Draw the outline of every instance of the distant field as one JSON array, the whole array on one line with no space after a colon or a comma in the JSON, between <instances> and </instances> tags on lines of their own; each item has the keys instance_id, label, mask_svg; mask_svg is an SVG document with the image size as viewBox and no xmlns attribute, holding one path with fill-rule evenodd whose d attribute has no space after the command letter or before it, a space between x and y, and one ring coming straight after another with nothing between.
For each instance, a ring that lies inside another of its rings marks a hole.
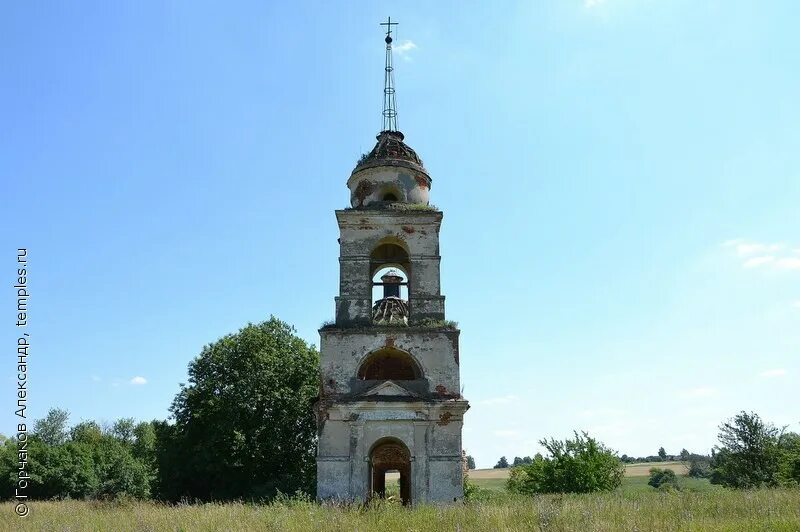
<instances>
[{"instance_id":1,"label":"distant field","mask_svg":"<svg viewBox=\"0 0 800 532\"><path fill-rule=\"evenodd\" d=\"M688 470L683 463L676 461L672 462L662 462L631 464L626 465L625 478L620 488L623 493L654 490L647 484L649 477L649 470L654 467L664 468L674 470L681 479L682 488L694 491L707 491L719 489L718 486L711 485L707 479L694 479L686 477ZM478 469L469 471L469 477L477 486L494 491L504 491L510 469L505 468L497 469ZM397 474L387 473L387 488L396 491Z\"/></svg>"},{"instance_id":2,"label":"distant field","mask_svg":"<svg viewBox=\"0 0 800 532\"><path fill-rule=\"evenodd\" d=\"M649 470L654 467L673 470L678 475L684 475L688 473L688 469L684 463L676 461L670 462L659 462L630 464L626 465L625 475L634 477L639 476L649 476ZM510 468L502 468L500 469L477 469L468 471L470 478L474 480L493 479L508 479Z\"/></svg>"}]
</instances>

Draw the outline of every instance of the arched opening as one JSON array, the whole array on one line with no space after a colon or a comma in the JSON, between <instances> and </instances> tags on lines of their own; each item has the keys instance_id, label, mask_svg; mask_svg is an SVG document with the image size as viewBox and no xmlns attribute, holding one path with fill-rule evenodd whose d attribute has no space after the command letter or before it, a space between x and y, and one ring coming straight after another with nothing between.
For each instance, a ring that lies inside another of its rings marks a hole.
<instances>
[{"instance_id":1,"label":"arched opening","mask_svg":"<svg viewBox=\"0 0 800 532\"><path fill-rule=\"evenodd\" d=\"M396 238L387 238L380 241L373 250L370 255L370 270L373 275L381 268L393 266L401 270L407 275L410 271L410 263L408 250L404 242Z\"/></svg>"},{"instance_id":2,"label":"arched opening","mask_svg":"<svg viewBox=\"0 0 800 532\"><path fill-rule=\"evenodd\" d=\"M408 300L409 296L409 284L410 262L408 250L404 242L397 237L387 237L378 242L370 255L370 271L372 278L372 297L373 323L380 325L407 325L410 312Z\"/></svg>"},{"instance_id":3,"label":"arched opening","mask_svg":"<svg viewBox=\"0 0 800 532\"><path fill-rule=\"evenodd\" d=\"M382 201L387 202L395 202L399 201L402 196L397 187L389 185L389 186L383 186L380 192L380 197Z\"/></svg>"},{"instance_id":4,"label":"arched opening","mask_svg":"<svg viewBox=\"0 0 800 532\"><path fill-rule=\"evenodd\" d=\"M359 380L413 380L423 378L422 372L419 366L410 354L394 348L387 347L378 350L369 355L362 363L357 373Z\"/></svg>"},{"instance_id":5,"label":"arched opening","mask_svg":"<svg viewBox=\"0 0 800 532\"><path fill-rule=\"evenodd\" d=\"M386 498L386 487L387 473L396 471L400 474L398 479L400 498L403 505L409 505L411 501L411 467L410 453L405 444L395 438L383 438L374 445L370 453L370 492L372 497Z\"/></svg>"}]
</instances>

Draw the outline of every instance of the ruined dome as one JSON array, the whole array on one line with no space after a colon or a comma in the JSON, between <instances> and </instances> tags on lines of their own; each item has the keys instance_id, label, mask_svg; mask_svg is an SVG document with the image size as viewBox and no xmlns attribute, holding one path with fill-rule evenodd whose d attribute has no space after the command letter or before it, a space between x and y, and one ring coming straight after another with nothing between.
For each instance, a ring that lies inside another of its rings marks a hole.
<instances>
[{"instance_id":1,"label":"ruined dome","mask_svg":"<svg viewBox=\"0 0 800 532\"><path fill-rule=\"evenodd\" d=\"M386 297L376 302L373 307L373 322L377 325L387 325L408 324L409 309L408 302L398 297Z\"/></svg>"},{"instance_id":2,"label":"ruined dome","mask_svg":"<svg viewBox=\"0 0 800 532\"><path fill-rule=\"evenodd\" d=\"M376 136L377 142L373 149L359 160L352 174L355 174L363 169L370 168L377 166L403 166L413 170L427 174L424 168L423 163L415 151L402 141L405 139L403 133L396 131L383 131Z\"/></svg>"},{"instance_id":3,"label":"ruined dome","mask_svg":"<svg viewBox=\"0 0 800 532\"><path fill-rule=\"evenodd\" d=\"M352 172L347 184L351 192L351 206L356 207L379 206L396 203L428 204L431 179L424 167L422 161L414 150L404 143L404 135L398 131L382 131L377 137L377 143L371 151L360 159Z\"/></svg>"}]
</instances>

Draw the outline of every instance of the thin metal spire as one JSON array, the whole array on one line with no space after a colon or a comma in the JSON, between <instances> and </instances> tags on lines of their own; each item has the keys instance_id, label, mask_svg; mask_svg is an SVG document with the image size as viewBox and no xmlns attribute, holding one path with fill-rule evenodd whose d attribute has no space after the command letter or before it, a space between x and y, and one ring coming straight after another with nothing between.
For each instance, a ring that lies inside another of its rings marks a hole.
<instances>
[{"instance_id":1,"label":"thin metal spire","mask_svg":"<svg viewBox=\"0 0 800 532\"><path fill-rule=\"evenodd\" d=\"M392 27L399 24L395 22L391 22L391 17L388 17L387 22L379 24L387 26L386 37L385 36L386 48L385 75L383 118L383 126L382 131L397 131L395 92L394 84L392 58Z\"/></svg>"}]
</instances>

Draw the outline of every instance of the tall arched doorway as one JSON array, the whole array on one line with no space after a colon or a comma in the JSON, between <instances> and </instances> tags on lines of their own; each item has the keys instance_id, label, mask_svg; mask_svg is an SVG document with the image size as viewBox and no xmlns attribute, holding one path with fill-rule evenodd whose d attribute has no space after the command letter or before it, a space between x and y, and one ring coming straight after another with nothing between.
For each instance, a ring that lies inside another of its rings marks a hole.
<instances>
[{"instance_id":1,"label":"tall arched doorway","mask_svg":"<svg viewBox=\"0 0 800 532\"><path fill-rule=\"evenodd\" d=\"M395 470L399 472L399 485L402 504L408 506L411 502L411 468L410 453L407 447L398 440L388 438L377 441L370 454L370 486L371 496L386 497L386 473Z\"/></svg>"}]
</instances>

